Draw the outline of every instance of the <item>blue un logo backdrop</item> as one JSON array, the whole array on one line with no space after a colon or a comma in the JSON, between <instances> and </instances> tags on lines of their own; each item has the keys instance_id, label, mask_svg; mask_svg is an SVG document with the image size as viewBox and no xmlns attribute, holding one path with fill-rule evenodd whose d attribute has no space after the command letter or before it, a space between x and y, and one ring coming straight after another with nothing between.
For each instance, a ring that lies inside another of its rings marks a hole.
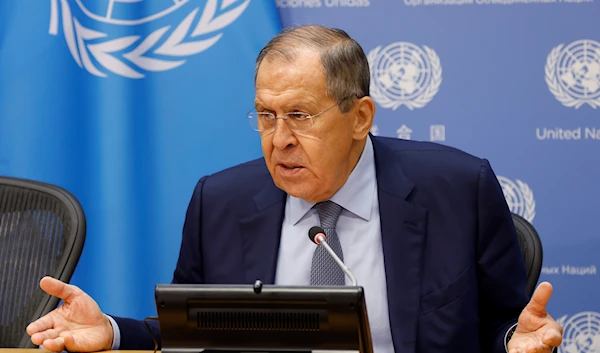
<instances>
[{"instance_id":1,"label":"blue un logo backdrop","mask_svg":"<svg viewBox=\"0 0 600 353\"><path fill-rule=\"evenodd\" d=\"M390 1L350 0L276 0L283 25L317 23L344 29L362 45L371 65L371 94L378 106L372 134L441 143L460 148L479 157L488 158L497 175L509 208L532 223L540 235L544 246L544 263L540 280L549 280L556 288L549 306L551 313L565 327L565 340L559 351L563 353L600 352L600 284L597 273L600 236L596 220L600 209L600 76L600 30L596 19L600 6L596 0L412 0Z\"/></svg>"},{"instance_id":2,"label":"blue un logo backdrop","mask_svg":"<svg viewBox=\"0 0 600 353\"><path fill-rule=\"evenodd\" d=\"M204 175L261 155L258 135L249 128L245 114L252 105L254 97L254 61L259 51L281 28L274 2L253 0L20 0L0 2L0 175L23 177L61 185L74 193L84 207L88 222L86 246L72 282L96 298L104 312L141 319L155 313L153 294L155 283L170 283L178 254L185 211L197 180Z\"/></svg>"}]
</instances>

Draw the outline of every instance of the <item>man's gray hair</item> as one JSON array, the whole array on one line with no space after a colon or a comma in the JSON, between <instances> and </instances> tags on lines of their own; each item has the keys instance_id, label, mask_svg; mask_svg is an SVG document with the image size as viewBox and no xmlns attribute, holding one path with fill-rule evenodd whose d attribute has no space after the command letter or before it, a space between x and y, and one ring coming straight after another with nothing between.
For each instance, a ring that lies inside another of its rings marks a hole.
<instances>
[{"instance_id":1,"label":"man's gray hair","mask_svg":"<svg viewBox=\"0 0 600 353\"><path fill-rule=\"evenodd\" d=\"M308 26L289 27L285 29L267 43L257 57L255 69L255 83L261 62L267 57L276 56L291 63L303 50L310 49L318 52L323 66L327 82L327 90L326 95L339 102L347 96L354 96L340 105L340 111L345 112L350 110L354 99L369 96L370 74L368 60L361 46L344 31L319 25L306 25Z\"/></svg>"}]
</instances>

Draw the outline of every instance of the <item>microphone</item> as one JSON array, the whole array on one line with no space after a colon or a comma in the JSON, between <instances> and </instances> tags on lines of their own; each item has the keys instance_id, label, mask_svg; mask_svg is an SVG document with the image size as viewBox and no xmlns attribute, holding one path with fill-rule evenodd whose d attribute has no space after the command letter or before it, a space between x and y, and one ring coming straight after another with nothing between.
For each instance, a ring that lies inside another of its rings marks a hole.
<instances>
[{"instance_id":1,"label":"microphone","mask_svg":"<svg viewBox=\"0 0 600 353\"><path fill-rule=\"evenodd\" d=\"M357 286L357 282L355 277L349 269L331 248L326 241L326 237L325 232L322 227L317 226L313 226L308 233L309 238L311 241L319 246L323 246L327 251L333 258L338 265L343 271L351 280L353 286Z\"/></svg>"}]
</instances>

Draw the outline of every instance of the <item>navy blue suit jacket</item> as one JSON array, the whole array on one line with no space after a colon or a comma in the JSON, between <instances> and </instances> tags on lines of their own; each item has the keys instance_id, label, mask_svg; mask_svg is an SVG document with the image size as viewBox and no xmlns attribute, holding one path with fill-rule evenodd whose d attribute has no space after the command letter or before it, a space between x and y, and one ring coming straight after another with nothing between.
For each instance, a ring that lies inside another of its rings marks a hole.
<instances>
[{"instance_id":1,"label":"navy blue suit jacket","mask_svg":"<svg viewBox=\"0 0 600 353\"><path fill-rule=\"evenodd\" d=\"M474 157L455 149L431 143L372 137L374 149L390 323L395 351L399 353L504 352L504 336L528 301L525 291L525 270L511 216L498 182L487 160ZM173 278L173 283L251 284L258 279L266 283L274 282L286 194L275 186L262 158L202 178L197 184L186 215L180 254ZM153 349L152 339L142 322L130 319L115 318L121 330L121 349Z\"/></svg>"}]
</instances>

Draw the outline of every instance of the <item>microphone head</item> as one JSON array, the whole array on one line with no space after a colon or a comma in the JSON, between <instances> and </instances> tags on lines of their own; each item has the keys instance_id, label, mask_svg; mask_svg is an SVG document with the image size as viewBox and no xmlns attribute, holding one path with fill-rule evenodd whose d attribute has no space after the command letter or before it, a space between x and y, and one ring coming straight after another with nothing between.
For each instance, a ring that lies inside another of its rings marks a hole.
<instances>
[{"instance_id":1,"label":"microphone head","mask_svg":"<svg viewBox=\"0 0 600 353\"><path fill-rule=\"evenodd\" d=\"M320 245L320 243L317 238L318 235L320 235L324 238L326 238L325 232L324 229L318 226L314 226L309 230L308 235L310 240L314 243L318 245Z\"/></svg>"}]
</instances>

